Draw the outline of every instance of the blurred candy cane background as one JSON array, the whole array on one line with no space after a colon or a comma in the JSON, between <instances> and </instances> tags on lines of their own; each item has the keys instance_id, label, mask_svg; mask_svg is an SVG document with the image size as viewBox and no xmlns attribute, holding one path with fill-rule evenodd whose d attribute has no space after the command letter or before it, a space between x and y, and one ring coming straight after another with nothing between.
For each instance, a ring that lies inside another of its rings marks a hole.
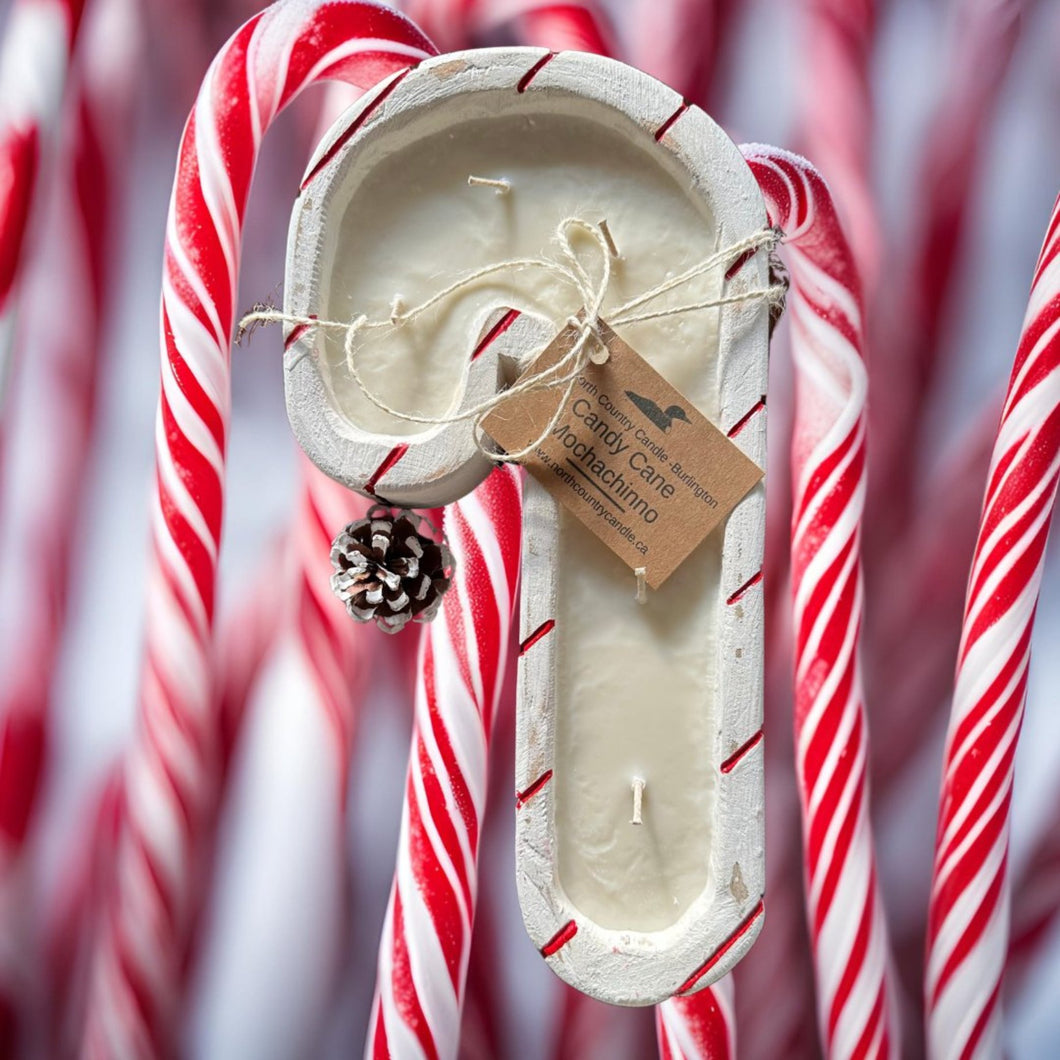
<instances>
[{"instance_id":1,"label":"blurred candy cane background","mask_svg":"<svg viewBox=\"0 0 1060 1060\"><path fill-rule=\"evenodd\" d=\"M410 871L397 855L417 685L416 631L389 638L347 622L326 588L328 536L362 507L300 461L284 417L279 336L267 331L235 349L209 748L174 728L203 759L172 783L208 776L186 818L198 853L162 926L113 900L129 820L158 820L125 766L141 727L170 720L137 713L138 688L168 676L143 667L165 219L182 128L215 52L261 6L250 0L13 0L0 8L0 1047L0 1057L90 1055L301 1059L383 1051L380 1012L393 1055L550 1060L741 1056L762 1059L852 1054L821 1025L813 973L830 978L808 930L793 741L790 434L793 415L792 321L780 324L772 354L767 568L767 917L762 937L729 983L653 1012L611 1009L572 993L551 974L522 931L512 872L512 686L510 674L491 717L489 776L455 778L475 789L481 842L466 981L442 1007L463 1019L400 1053L402 928L386 915ZM1060 7L1028 0L408 0L403 8L440 49L511 43L602 51L648 70L709 111L735 137L805 153L828 182L861 276L869 389L862 651L877 878L889 929L892 1018L907 1057L945 1055L1060 1056L1060 725L1053 705L1060 680L1060 579L1047 553L1015 773L1008 889L1003 884L1005 771L990 772L990 848L955 895L953 863L978 856L956 802L937 818L944 759L952 798L975 800L960 783L962 735L946 743L966 591L994 439L1034 277L1035 298L1021 357L1055 317L1055 262L1034 271L1060 181ZM281 300L288 213L315 138L356 89L308 90L268 131L249 204L236 311ZM972 1002L944 992L978 976L982 1010L964 1027ZM486 528L487 493L450 517ZM147 1028L117 1052L109 1019ZM132 954L137 967L109 968L100 954ZM170 940L161 977L140 973ZM120 934L134 924L156 924L143 938ZM176 750L164 768L191 768Z\"/></svg>"}]
</instances>

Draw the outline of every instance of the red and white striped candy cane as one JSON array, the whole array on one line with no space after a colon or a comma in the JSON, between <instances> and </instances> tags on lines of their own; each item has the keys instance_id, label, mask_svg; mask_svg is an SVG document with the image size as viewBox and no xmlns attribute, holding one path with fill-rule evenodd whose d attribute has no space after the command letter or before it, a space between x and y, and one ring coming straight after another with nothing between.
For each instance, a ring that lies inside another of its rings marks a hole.
<instances>
[{"instance_id":1,"label":"red and white striped candy cane","mask_svg":"<svg viewBox=\"0 0 1060 1060\"><path fill-rule=\"evenodd\" d=\"M866 290L873 291L881 254L880 235L872 185L871 154L874 121L870 82L871 55L875 28L875 1L869 0L812 0L806 5L805 64L801 80L806 104L802 133L806 151L828 181Z\"/></svg>"},{"instance_id":2,"label":"red and white striped candy cane","mask_svg":"<svg viewBox=\"0 0 1060 1060\"><path fill-rule=\"evenodd\" d=\"M1031 635L1040 587L1045 547L1060 474L1060 203L1058 199L1038 262L994 448L967 594L954 693L946 744L929 915L925 993L930 1057L994 1057L1002 1054L1000 992L1009 932L1008 839L1014 758L1025 702Z\"/></svg>"},{"instance_id":3,"label":"red and white striped candy cane","mask_svg":"<svg viewBox=\"0 0 1060 1060\"><path fill-rule=\"evenodd\" d=\"M729 974L714 984L688 997L674 997L656 1007L656 1027L660 1060L736 1060L733 980Z\"/></svg>"},{"instance_id":4,"label":"red and white striped candy cane","mask_svg":"<svg viewBox=\"0 0 1060 1060\"><path fill-rule=\"evenodd\" d=\"M910 184L911 220L908 237L893 249L899 282L879 287L873 313L872 348L880 353L869 410L870 461L865 544L869 597L885 602L873 617L873 651L867 681L874 716L884 720L870 770L878 797L888 798L892 780L898 778L949 701L967 579L1001 395L992 398L965 453L964 466L947 467L923 490L910 470L922 458L936 396L945 381L950 347L944 326L969 248L968 232L999 102L1007 85L1030 4L1027 0L956 0L948 7L948 37L938 100L928 122ZM896 965L916 1022L922 1022L922 982L931 848L908 851L912 877L923 879L923 887L905 888L891 905ZM897 571L908 591L890 592ZM939 498L935 504L917 505L917 494Z\"/></svg>"},{"instance_id":5,"label":"red and white striped candy cane","mask_svg":"<svg viewBox=\"0 0 1060 1060\"><path fill-rule=\"evenodd\" d=\"M437 618L427 627L423 637L411 751L394 881L381 939L376 996L366 1052L368 1057L433 1057L449 1060L457 1055L461 1012L476 903L478 847L488 781L488 752L499 692L503 683L512 613L517 595L521 525L521 490L517 471L507 465L496 469L471 495L446 508L443 524L455 562L455 576Z\"/></svg>"},{"instance_id":6,"label":"red and white striped candy cane","mask_svg":"<svg viewBox=\"0 0 1060 1060\"><path fill-rule=\"evenodd\" d=\"M821 1036L830 1057L897 1055L899 1041L888 984L888 937L877 884L866 773L868 743L859 654L862 599L860 532L865 483L864 457L866 377L862 354L862 314L858 274L825 183L807 161L774 148L750 146L742 148L763 192L770 218L784 230L792 281L788 303L796 377L796 407L792 448L794 495L791 554L795 656L795 749L802 808L810 926L815 959Z\"/></svg>"},{"instance_id":7,"label":"red and white striped candy cane","mask_svg":"<svg viewBox=\"0 0 1060 1060\"><path fill-rule=\"evenodd\" d=\"M0 411L1 415L11 370L14 334L14 295L25 254L26 235L33 205L38 196L42 155L49 150L59 116L67 74L82 15L83 0L16 0L9 13L0 60Z\"/></svg>"},{"instance_id":8,"label":"red and white striped candy cane","mask_svg":"<svg viewBox=\"0 0 1060 1060\"><path fill-rule=\"evenodd\" d=\"M134 77L137 28L126 0L98 4L70 95L70 121L57 153L53 186L46 189L45 202L56 218L45 225L21 296L31 301L42 287L52 305L58 299L70 312L55 320L40 312L23 325L36 362L30 382L34 408L43 405L50 429L32 435L32 457L39 481L12 516L12 564L22 572L22 610L5 646L8 658L0 699L0 869L22 844L34 805L44 739L45 718L65 621L71 558L76 544L68 529L76 519L91 446L98 379L118 223L117 200L122 183L120 170L128 155L128 105Z\"/></svg>"},{"instance_id":9,"label":"red and white striped candy cane","mask_svg":"<svg viewBox=\"0 0 1060 1060\"><path fill-rule=\"evenodd\" d=\"M118 859L116 886L97 958L89 1007L86 1053L92 1056L159 1056L171 1050L186 949L194 912L200 829L220 784L211 647L217 557L219 548L230 393L229 347L234 317L242 222L262 135L280 110L308 85L330 78L367 86L434 53L431 43L403 17L379 5L355 0L287 0L250 19L223 48L209 69L181 143L167 232L162 298L162 389L157 432L157 497L153 512L153 553L149 579L146 650L139 730L127 758L125 776L128 813Z\"/></svg>"},{"instance_id":10,"label":"red and white striped candy cane","mask_svg":"<svg viewBox=\"0 0 1060 1060\"><path fill-rule=\"evenodd\" d=\"M9 421L19 426L12 454L17 460L26 456L34 472L33 488L20 491L10 513L7 571L18 571L18 608L4 641L3 683L0 687L0 994L3 1006L15 1013L18 988L32 966L26 951L28 884L26 845L37 817L50 740L50 708L68 611L71 567L80 544L69 528L79 521L87 466L91 454L98 380L100 376L120 215L117 206L129 144L128 111L135 79L138 37L133 0L100 0L89 14L67 96L65 118L47 185L39 190L43 224L15 296L20 314L20 344L34 352L18 382L19 407ZM20 1020L5 1020L0 1035L0 1055L14 1055L18 1049L8 1040ZM67 310L58 316L51 311L57 303Z\"/></svg>"}]
</instances>

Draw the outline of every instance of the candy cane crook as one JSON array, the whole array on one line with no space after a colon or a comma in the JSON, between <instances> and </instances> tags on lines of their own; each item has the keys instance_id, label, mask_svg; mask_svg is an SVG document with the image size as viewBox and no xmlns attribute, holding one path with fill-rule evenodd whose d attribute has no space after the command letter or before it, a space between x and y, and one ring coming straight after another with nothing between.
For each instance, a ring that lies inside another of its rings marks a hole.
<instances>
[{"instance_id":1,"label":"candy cane crook","mask_svg":"<svg viewBox=\"0 0 1060 1060\"><path fill-rule=\"evenodd\" d=\"M478 844L486 799L488 754L497 699L503 681L519 568L521 509L518 473L508 465L495 470L473 493L446 509L444 526L455 561L454 583L444 598L442 610L424 634L416 694L415 721L394 881L381 939L376 996L366 1055L373 1058L416 1056L455 1058L476 901Z\"/></svg>"},{"instance_id":2,"label":"candy cane crook","mask_svg":"<svg viewBox=\"0 0 1060 1060\"><path fill-rule=\"evenodd\" d=\"M167 230L162 299L162 390L157 429L157 493L154 505L144 673L139 729L126 761L127 818L117 861L115 890L94 966L85 1051L90 1056L161 1056L171 1050L179 1005L185 952L194 916L199 829L220 782L211 645L217 556L219 551L230 390L229 345L233 325L242 222L262 135L280 110L308 85L327 79L345 80L363 87L400 72L434 51L429 41L402 16L376 4L354 0L284 0L248 21L226 44L209 69L182 139Z\"/></svg>"},{"instance_id":3,"label":"candy cane crook","mask_svg":"<svg viewBox=\"0 0 1060 1060\"><path fill-rule=\"evenodd\" d=\"M1000 991L1009 933L1008 839L1014 759L1025 704L1031 637L1042 575L1044 554L1060 473L1060 203L1058 199L1038 261L992 458L978 537L968 585L955 688L946 743L929 916L925 989L930 1057L997 1057L1002 1053Z\"/></svg>"},{"instance_id":4,"label":"candy cane crook","mask_svg":"<svg viewBox=\"0 0 1060 1060\"><path fill-rule=\"evenodd\" d=\"M763 192L771 219L785 231L792 279L790 306L797 385L792 457L794 492L791 556L795 643L795 743L803 820L810 926L816 966L821 1032L829 1057L896 1056L899 1042L887 980L888 939L876 878L866 774L868 743L858 647L862 605L860 526L865 484L864 452L866 377L862 357L861 284L825 182L807 161L774 148L750 146L742 148Z\"/></svg>"}]
</instances>

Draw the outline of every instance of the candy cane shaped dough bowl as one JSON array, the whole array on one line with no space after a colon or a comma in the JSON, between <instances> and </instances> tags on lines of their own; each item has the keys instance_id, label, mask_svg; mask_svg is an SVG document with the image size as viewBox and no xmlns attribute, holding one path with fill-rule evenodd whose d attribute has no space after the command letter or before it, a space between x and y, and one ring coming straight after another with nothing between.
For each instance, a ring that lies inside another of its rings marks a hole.
<instances>
[{"instance_id":1,"label":"candy cane shaped dough bowl","mask_svg":"<svg viewBox=\"0 0 1060 1060\"><path fill-rule=\"evenodd\" d=\"M322 471L390 505L431 508L472 491L494 466L469 413L491 401L584 309L581 346L591 346L598 321L613 324L624 340L755 463L764 465L770 233L760 190L736 147L709 117L653 78L608 59L582 53L507 48L453 53L425 61L368 92L334 125L311 161L291 221L285 299L287 407L298 441ZM762 657L763 485L758 483L663 585L645 596L632 567L624 563L531 476L525 490L516 792L518 885L527 932L556 972L572 986L613 1004L645 1005L702 988L730 970L758 934L763 910ZM607 395L580 393L593 403L592 443L646 454L673 481L685 459L677 430L666 433L668 453L646 451L638 424L621 421Z\"/></svg>"}]
</instances>

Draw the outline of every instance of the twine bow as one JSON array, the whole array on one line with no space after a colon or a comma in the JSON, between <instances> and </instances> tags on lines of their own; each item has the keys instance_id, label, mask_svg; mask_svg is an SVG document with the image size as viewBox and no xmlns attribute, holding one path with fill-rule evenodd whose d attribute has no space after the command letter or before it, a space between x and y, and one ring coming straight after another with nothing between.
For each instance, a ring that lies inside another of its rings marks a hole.
<instances>
[{"instance_id":1,"label":"twine bow","mask_svg":"<svg viewBox=\"0 0 1060 1060\"><path fill-rule=\"evenodd\" d=\"M264 309L251 312L241 320L241 330L262 322L344 333L344 355L349 374L364 397L378 409L399 420L428 427L472 421L477 448L496 462L521 462L555 429L581 374L589 363L605 364L610 353L600 331L600 313L610 287L615 247L603 222L598 225L573 216L558 223L555 239L560 254L554 258L525 258L494 263L463 276L418 305L405 310L396 298L389 319L370 321L364 313L349 322L335 322ZM515 383L487 399L455 413L438 417L406 412L392 407L369 388L358 370L358 338L364 331L402 327L454 295L496 272L531 268L545 271L573 286L585 308L581 314L569 317L566 324L579 332L576 342L566 354L550 366L523 374ZM654 300L719 267L726 267L766 246L772 252L783 236L778 228L763 228L741 241L719 250L684 272L631 299L608 315L612 327L764 298L773 309L783 309L787 284L777 284L736 294L663 309L645 308ZM526 447L514 452L496 452L481 425L487 415L505 403L533 391L564 387L556 412L540 435ZM595 280L571 242L574 232L587 236L600 258ZM309 352L308 348L287 364L288 371Z\"/></svg>"}]
</instances>

